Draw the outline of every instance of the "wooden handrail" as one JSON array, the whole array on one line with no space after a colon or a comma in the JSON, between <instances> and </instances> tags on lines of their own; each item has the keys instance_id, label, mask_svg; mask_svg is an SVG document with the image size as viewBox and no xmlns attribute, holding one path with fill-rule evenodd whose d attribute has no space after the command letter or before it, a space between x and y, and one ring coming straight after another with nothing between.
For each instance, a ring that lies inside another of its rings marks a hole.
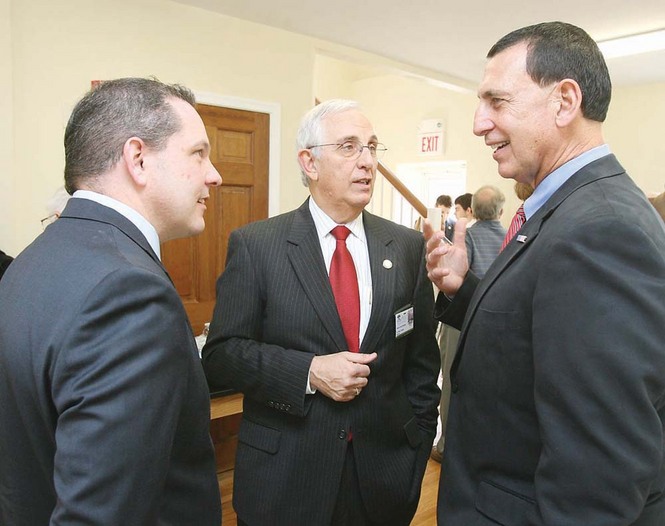
<instances>
[{"instance_id":1,"label":"wooden handrail","mask_svg":"<svg viewBox=\"0 0 665 526\"><path fill-rule=\"evenodd\" d=\"M396 175L392 172L380 162L378 164L378 170L388 181L416 210L422 217L427 217L427 207L398 179Z\"/></svg>"}]
</instances>

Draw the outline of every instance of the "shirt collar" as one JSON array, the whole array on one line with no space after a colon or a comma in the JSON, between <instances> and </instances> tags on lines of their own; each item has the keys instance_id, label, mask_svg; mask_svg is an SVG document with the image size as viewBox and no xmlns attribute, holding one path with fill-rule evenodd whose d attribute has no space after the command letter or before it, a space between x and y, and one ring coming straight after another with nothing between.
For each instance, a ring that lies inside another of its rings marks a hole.
<instances>
[{"instance_id":1,"label":"shirt collar","mask_svg":"<svg viewBox=\"0 0 665 526\"><path fill-rule=\"evenodd\" d=\"M335 227L339 225L331 218L319 207L310 195L309 202L309 209L316 227L319 240L322 241L330 232ZM351 232L357 238L364 242L366 238L364 230L362 213L350 222L344 224Z\"/></svg>"},{"instance_id":2,"label":"shirt collar","mask_svg":"<svg viewBox=\"0 0 665 526\"><path fill-rule=\"evenodd\" d=\"M524 203L524 210L527 220L534 215L541 206L571 177L583 167L600 158L610 154L610 147L606 144L591 149L568 161L545 177L536 188L533 193Z\"/></svg>"},{"instance_id":3,"label":"shirt collar","mask_svg":"<svg viewBox=\"0 0 665 526\"><path fill-rule=\"evenodd\" d=\"M112 209L122 215L135 225L142 233L159 259L161 260L159 237L154 227L140 214L134 209L123 203L108 196L100 194L96 192L85 190L76 190L72 197L87 199Z\"/></svg>"}]
</instances>

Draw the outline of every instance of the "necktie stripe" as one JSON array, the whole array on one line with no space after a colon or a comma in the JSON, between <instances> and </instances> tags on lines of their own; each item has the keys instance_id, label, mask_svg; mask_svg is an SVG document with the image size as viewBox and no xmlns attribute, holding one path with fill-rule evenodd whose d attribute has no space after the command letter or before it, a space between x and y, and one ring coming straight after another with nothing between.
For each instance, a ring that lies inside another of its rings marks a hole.
<instances>
[{"instance_id":1,"label":"necktie stripe","mask_svg":"<svg viewBox=\"0 0 665 526\"><path fill-rule=\"evenodd\" d=\"M502 244L500 251L504 249L510 241L521 228L526 221L526 217L524 211L523 205L520 205L511 221L510 225Z\"/></svg>"}]
</instances>

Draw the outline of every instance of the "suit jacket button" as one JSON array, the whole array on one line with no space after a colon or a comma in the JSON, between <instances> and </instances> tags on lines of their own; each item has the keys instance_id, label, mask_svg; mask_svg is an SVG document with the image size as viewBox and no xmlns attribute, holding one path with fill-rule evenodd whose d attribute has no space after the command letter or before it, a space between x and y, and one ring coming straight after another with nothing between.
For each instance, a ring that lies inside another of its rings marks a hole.
<instances>
[{"instance_id":1,"label":"suit jacket button","mask_svg":"<svg viewBox=\"0 0 665 526\"><path fill-rule=\"evenodd\" d=\"M453 382L451 385L451 390L453 393L457 393L459 389L458 383L457 382Z\"/></svg>"},{"instance_id":2,"label":"suit jacket button","mask_svg":"<svg viewBox=\"0 0 665 526\"><path fill-rule=\"evenodd\" d=\"M346 439L346 437L347 435L345 430L343 429L342 428L339 432L338 437L340 439Z\"/></svg>"}]
</instances>

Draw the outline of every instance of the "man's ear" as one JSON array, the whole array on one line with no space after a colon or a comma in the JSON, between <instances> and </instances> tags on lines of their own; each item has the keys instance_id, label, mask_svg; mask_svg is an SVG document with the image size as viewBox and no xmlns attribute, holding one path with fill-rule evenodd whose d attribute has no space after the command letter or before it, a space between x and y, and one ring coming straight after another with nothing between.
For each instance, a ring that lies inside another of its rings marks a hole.
<instances>
[{"instance_id":1,"label":"man's ear","mask_svg":"<svg viewBox=\"0 0 665 526\"><path fill-rule=\"evenodd\" d=\"M145 186L147 179L147 173L144 165L146 158L147 148L143 140L137 137L130 137L125 143L123 147L123 162L128 172L134 181L139 186Z\"/></svg>"},{"instance_id":2,"label":"man's ear","mask_svg":"<svg viewBox=\"0 0 665 526\"><path fill-rule=\"evenodd\" d=\"M556 115L556 122L560 127L564 127L570 124L573 120L581 115L582 94L579 85L575 80L569 79L564 79L559 82L555 91L559 105Z\"/></svg>"},{"instance_id":3,"label":"man's ear","mask_svg":"<svg viewBox=\"0 0 665 526\"><path fill-rule=\"evenodd\" d=\"M312 154L311 150L307 149L302 149L298 151L297 159L301 169L306 175L309 179L314 181L318 180L318 169L316 165L316 159Z\"/></svg>"}]
</instances>

